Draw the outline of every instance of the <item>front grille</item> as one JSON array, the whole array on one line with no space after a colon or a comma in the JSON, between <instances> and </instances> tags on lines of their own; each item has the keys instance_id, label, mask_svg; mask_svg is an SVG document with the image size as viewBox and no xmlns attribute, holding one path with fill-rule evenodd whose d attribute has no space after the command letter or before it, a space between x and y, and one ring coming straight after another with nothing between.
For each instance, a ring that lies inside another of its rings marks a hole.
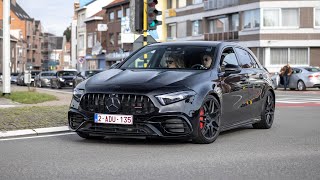
<instances>
[{"instance_id":1,"label":"front grille","mask_svg":"<svg viewBox=\"0 0 320 180\"><path fill-rule=\"evenodd\" d=\"M80 105L83 110L94 113L112 113L132 115L145 115L150 114L156 111L156 108L150 99L146 96L140 95L118 94L98 94L88 93L90 94L85 94L81 99ZM110 112L110 111L107 107L107 100L111 97L115 97L120 100L120 105L119 109L115 112Z\"/></svg>"},{"instance_id":2,"label":"front grille","mask_svg":"<svg viewBox=\"0 0 320 180\"><path fill-rule=\"evenodd\" d=\"M118 125L107 124L109 125L103 124L91 123L87 123L85 127L80 130L82 131L86 131L91 132L95 134L115 134L122 135L120 134L133 135L141 135L145 136L146 135L150 135L154 134L150 129L143 125L132 125L128 126Z\"/></svg>"}]
</instances>

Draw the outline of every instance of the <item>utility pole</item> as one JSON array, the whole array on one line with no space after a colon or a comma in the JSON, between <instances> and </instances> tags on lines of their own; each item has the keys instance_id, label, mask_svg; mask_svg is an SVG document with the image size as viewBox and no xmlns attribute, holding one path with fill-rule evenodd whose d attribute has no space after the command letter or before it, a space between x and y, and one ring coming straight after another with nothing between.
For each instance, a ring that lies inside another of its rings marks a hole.
<instances>
[{"instance_id":1,"label":"utility pole","mask_svg":"<svg viewBox=\"0 0 320 180\"><path fill-rule=\"evenodd\" d=\"M147 34L148 22L147 24L148 16L147 11L148 3L147 5L148 0L144 0L143 13L143 46L146 46L148 44L147 41ZM144 54L144 66L146 69L147 65L148 54Z\"/></svg>"},{"instance_id":2,"label":"utility pole","mask_svg":"<svg viewBox=\"0 0 320 180\"><path fill-rule=\"evenodd\" d=\"M11 57L10 50L11 46L10 39L10 0L3 0L3 91L2 89L3 95L12 93L11 92L10 75L10 62L11 60L10 55Z\"/></svg>"}]
</instances>

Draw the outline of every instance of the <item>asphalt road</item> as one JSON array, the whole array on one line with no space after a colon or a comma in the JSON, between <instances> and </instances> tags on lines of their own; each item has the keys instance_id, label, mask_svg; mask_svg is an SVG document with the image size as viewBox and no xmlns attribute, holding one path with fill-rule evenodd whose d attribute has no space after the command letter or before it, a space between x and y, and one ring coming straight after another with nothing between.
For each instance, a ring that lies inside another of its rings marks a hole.
<instances>
[{"instance_id":1,"label":"asphalt road","mask_svg":"<svg viewBox=\"0 0 320 180\"><path fill-rule=\"evenodd\" d=\"M23 139L0 140L0 179L136 179L291 179L320 179L320 120L319 115L320 105L319 90L306 93L277 91L277 105L275 121L271 130L255 130L250 127L246 127L222 133L214 144L204 145L193 144L189 142L174 141L122 139L84 140L74 134Z\"/></svg>"}]
</instances>

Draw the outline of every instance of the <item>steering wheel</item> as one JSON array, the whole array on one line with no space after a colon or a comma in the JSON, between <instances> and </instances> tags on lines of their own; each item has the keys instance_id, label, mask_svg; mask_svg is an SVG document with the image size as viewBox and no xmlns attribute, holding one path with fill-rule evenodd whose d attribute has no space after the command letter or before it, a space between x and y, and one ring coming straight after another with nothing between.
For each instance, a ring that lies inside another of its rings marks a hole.
<instances>
[{"instance_id":1,"label":"steering wheel","mask_svg":"<svg viewBox=\"0 0 320 180\"><path fill-rule=\"evenodd\" d=\"M200 64L195 64L190 68L203 69L207 69L207 68Z\"/></svg>"}]
</instances>

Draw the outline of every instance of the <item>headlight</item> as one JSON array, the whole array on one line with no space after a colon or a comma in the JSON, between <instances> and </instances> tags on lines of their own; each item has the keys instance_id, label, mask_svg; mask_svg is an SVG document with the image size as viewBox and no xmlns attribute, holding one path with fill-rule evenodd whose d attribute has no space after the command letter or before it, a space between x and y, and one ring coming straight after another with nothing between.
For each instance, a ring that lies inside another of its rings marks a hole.
<instances>
[{"instance_id":1,"label":"headlight","mask_svg":"<svg viewBox=\"0 0 320 180\"><path fill-rule=\"evenodd\" d=\"M187 99L191 97L196 95L197 94L193 91L181 91L183 92L178 92L167 94L155 96L162 105L166 105L170 104Z\"/></svg>"},{"instance_id":2,"label":"headlight","mask_svg":"<svg viewBox=\"0 0 320 180\"><path fill-rule=\"evenodd\" d=\"M62 78L60 78L58 79L62 82L66 81Z\"/></svg>"},{"instance_id":3,"label":"headlight","mask_svg":"<svg viewBox=\"0 0 320 180\"><path fill-rule=\"evenodd\" d=\"M80 101L81 98L84 93L84 90L83 89L79 89L75 88L73 92L73 95L76 101Z\"/></svg>"}]
</instances>

